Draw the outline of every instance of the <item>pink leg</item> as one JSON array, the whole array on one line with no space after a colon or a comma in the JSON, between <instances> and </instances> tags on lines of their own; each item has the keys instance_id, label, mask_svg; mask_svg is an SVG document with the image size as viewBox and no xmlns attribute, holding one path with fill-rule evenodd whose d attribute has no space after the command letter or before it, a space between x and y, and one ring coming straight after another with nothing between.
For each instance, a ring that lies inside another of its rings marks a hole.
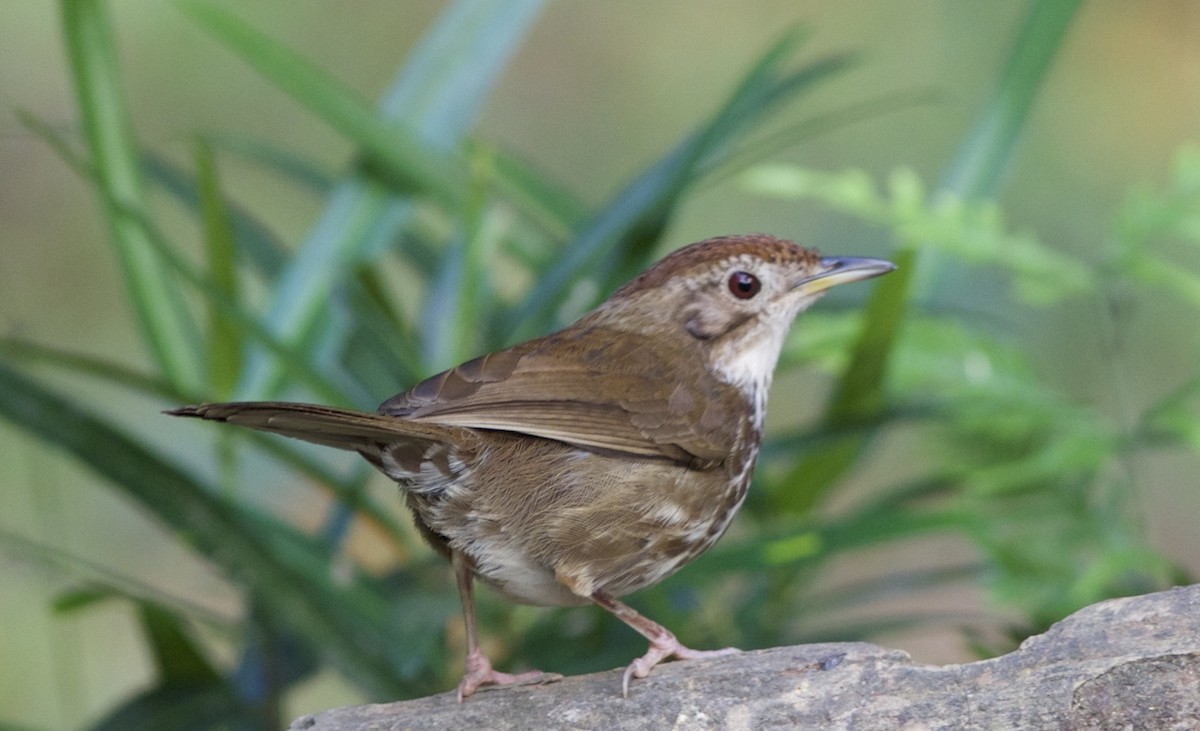
<instances>
[{"instance_id":1,"label":"pink leg","mask_svg":"<svg viewBox=\"0 0 1200 731\"><path fill-rule=\"evenodd\" d=\"M631 677L644 678L648 676L652 668L664 659L672 656L678 659L698 659L715 657L741 652L736 647L710 651L700 651L691 649L679 643L675 635L661 625L637 613L634 609L603 592L596 592L591 597L593 602L611 612L618 618L650 641L649 649L645 655L633 661L625 671L622 685L623 697L628 697L628 690Z\"/></svg>"},{"instance_id":2,"label":"pink leg","mask_svg":"<svg viewBox=\"0 0 1200 731\"><path fill-rule=\"evenodd\" d=\"M458 687L458 702L471 695L480 687L487 684L502 685L520 684L533 681L543 677L544 673L536 670L514 675L494 670L490 662L479 645L472 588L473 571L469 558L455 552L452 558L452 562L463 608L467 645L466 671Z\"/></svg>"}]
</instances>

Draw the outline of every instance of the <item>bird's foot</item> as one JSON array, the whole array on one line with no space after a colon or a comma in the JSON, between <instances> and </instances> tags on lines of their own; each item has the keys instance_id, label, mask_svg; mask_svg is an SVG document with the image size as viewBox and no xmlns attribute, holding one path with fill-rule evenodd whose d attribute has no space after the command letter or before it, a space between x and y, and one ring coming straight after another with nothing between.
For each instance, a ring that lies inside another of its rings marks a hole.
<instances>
[{"instance_id":1,"label":"bird's foot","mask_svg":"<svg viewBox=\"0 0 1200 731\"><path fill-rule=\"evenodd\" d=\"M459 684L457 693L459 702L471 695L483 685L514 685L538 682L544 682L562 677L536 670L529 671L518 674L510 674L494 670L490 662L482 652L477 649L470 653L467 659L466 672Z\"/></svg>"},{"instance_id":2,"label":"bird's foot","mask_svg":"<svg viewBox=\"0 0 1200 731\"><path fill-rule=\"evenodd\" d=\"M629 683L632 678L646 678L653 667L668 657L684 660L713 658L742 652L737 648L727 648L716 650L695 650L682 645L672 633L659 626L663 633L650 639L650 645L646 654L632 662L627 668L623 676L622 691L623 697L628 697Z\"/></svg>"}]
</instances>

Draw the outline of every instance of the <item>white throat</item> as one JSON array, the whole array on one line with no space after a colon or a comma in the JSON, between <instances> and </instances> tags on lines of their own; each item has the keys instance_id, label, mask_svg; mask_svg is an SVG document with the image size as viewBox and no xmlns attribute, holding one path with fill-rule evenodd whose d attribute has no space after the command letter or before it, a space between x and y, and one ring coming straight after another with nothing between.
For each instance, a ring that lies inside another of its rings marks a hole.
<instances>
[{"instance_id":1,"label":"white throat","mask_svg":"<svg viewBox=\"0 0 1200 731\"><path fill-rule=\"evenodd\" d=\"M764 390L769 387L782 347L787 328L771 328L770 332L750 343L735 341L722 344L714 355L713 365L716 375L725 382L743 389L759 389Z\"/></svg>"},{"instance_id":2,"label":"white throat","mask_svg":"<svg viewBox=\"0 0 1200 731\"><path fill-rule=\"evenodd\" d=\"M780 303L792 312L775 312L773 316L759 321L756 325L756 331L740 338L730 337L717 344L712 356L712 365L718 378L745 391L753 404L755 426L760 428L765 415L767 395L780 354L794 318L814 301L817 297L806 297Z\"/></svg>"},{"instance_id":3,"label":"white throat","mask_svg":"<svg viewBox=\"0 0 1200 731\"><path fill-rule=\"evenodd\" d=\"M778 327L773 327L750 342L733 340L722 344L714 355L713 364L715 375L722 380L742 390L747 396L752 407L751 422L755 429L761 431L765 417L768 393L774 372L787 332L789 323L784 322Z\"/></svg>"}]
</instances>

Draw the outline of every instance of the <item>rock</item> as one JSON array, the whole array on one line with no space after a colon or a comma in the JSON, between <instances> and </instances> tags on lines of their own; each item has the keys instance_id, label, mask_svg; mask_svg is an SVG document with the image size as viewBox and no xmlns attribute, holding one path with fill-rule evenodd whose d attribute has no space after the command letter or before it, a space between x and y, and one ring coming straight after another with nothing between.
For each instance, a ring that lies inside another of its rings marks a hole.
<instances>
[{"instance_id":1,"label":"rock","mask_svg":"<svg viewBox=\"0 0 1200 731\"><path fill-rule=\"evenodd\" d=\"M940 667L914 664L905 653L865 643L831 643L769 649L710 659L662 664L648 678L632 682L628 699L620 697L621 669L542 684L483 690L460 704L452 692L410 701L335 709L295 720L290 728L296 731L402 731L492 729L881 729L1200 729L1200 584L1143 596L1110 600L1085 608L1026 641L1013 653L986 661Z\"/></svg>"}]
</instances>

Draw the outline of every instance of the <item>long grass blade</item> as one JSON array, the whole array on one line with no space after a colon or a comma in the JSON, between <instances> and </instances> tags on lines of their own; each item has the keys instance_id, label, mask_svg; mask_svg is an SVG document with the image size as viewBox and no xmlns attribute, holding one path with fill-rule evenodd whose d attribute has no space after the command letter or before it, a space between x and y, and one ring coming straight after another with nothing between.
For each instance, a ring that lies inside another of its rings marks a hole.
<instances>
[{"instance_id":1,"label":"long grass blade","mask_svg":"<svg viewBox=\"0 0 1200 731\"><path fill-rule=\"evenodd\" d=\"M195 390L202 382L198 344L198 330L187 309L170 273L135 218L149 218L149 209L132 126L121 83L116 50L104 0L63 0L60 5L62 22L84 134L113 243L142 336L166 378L182 390Z\"/></svg>"},{"instance_id":2,"label":"long grass blade","mask_svg":"<svg viewBox=\"0 0 1200 731\"><path fill-rule=\"evenodd\" d=\"M217 493L151 452L115 428L7 366L0 364L0 415L34 437L77 458L178 533L193 548L269 600L270 611L335 658L342 671L382 696L402 694L406 687L393 657L378 639L398 631L384 620L391 613L378 594L335 584L325 556L305 538L266 515L254 514L219 497Z\"/></svg>"},{"instance_id":3,"label":"long grass blade","mask_svg":"<svg viewBox=\"0 0 1200 731\"><path fill-rule=\"evenodd\" d=\"M219 297L233 308L240 308L240 301L232 225L221 194L213 152L210 146L202 140L197 140L196 148L197 183L204 241L208 267L208 278ZM208 341L209 384L211 388L211 397L224 400L231 397L240 374L243 339L237 323L225 314L224 310L214 303L218 300L210 297Z\"/></svg>"},{"instance_id":4,"label":"long grass blade","mask_svg":"<svg viewBox=\"0 0 1200 731\"><path fill-rule=\"evenodd\" d=\"M231 200L223 199L221 204L230 219L230 225L239 250L266 275L273 276L281 269L283 262L283 248L265 225ZM140 157L140 165L148 179L190 209L200 212L200 196L195 177L178 166L151 151L143 150ZM88 159L75 150L67 136L28 111L18 110L17 115L22 126L42 140L77 174L95 185L100 183ZM290 172L299 167L300 163L281 159L273 166ZM267 157L271 153L247 151L247 156L256 160ZM294 177L304 178L305 173L294 171ZM243 150L232 143L226 143L235 149ZM317 174L309 171L310 177Z\"/></svg>"},{"instance_id":5,"label":"long grass blade","mask_svg":"<svg viewBox=\"0 0 1200 731\"><path fill-rule=\"evenodd\" d=\"M943 182L942 190L961 196L977 197L994 194L1002 179L1002 173L1039 90L1081 0L1034 4L989 103L984 107L974 129L960 149ZM894 258L900 270L877 283L870 297L863 329L846 371L841 375L825 414L826 423L845 424L871 418L873 409L883 408L886 364L904 309L914 286L924 292L925 284L937 278L928 271L941 266L914 253L919 242L906 242ZM854 465L867 442L863 435L848 435L819 455L813 455L801 461L793 471L797 490L781 507L801 512L818 503L835 481Z\"/></svg>"},{"instance_id":6,"label":"long grass blade","mask_svg":"<svg viewBox=\"0 0 1200 731\"><path fill-rule=\"evenodd\" d=\"M224 297L222 291L204 274L195 270L193 266L171 249L150 222L135 216L134 220L146 229L146 242L153 245L160 254L164 263L187 283L197 288L221 314L235 322L241 335L280 357L289 373L324 399L337 403L355 404L364 400L351 383L337 381L314 364L308 353L291 344L279 342L255 316Z\"/></svg>"},{"instance_id":7,"label":"long grass blade","mask_svg":"<svg viewBox=\"0 0 1200 731\"><path fill-rule=\"evenodd\" d=\"M180 0L177 5L202 27L245 60L277 86L352 141L381 168L394 184L411 193L429 196L452 209L456 209L463 195L463 165L456 152L434 149L422 142L410 125L400 120L385 118L354 92L288 46L259 31L217 5L193 0Z\"/></svg>"},{"instance_id":8,"label":"long grass blade","mask_svg":"<svg viewBox=\"0 0 1200 731\"><path fill-rule=\"evenodd\" d=\"M181 392L174 384L159 376L134 369L106 358L53 346L41 344L16 337L0 337L0 354L11 360L33 363L42 362L80 374L100 379L147 395L159 397L169 401L193 400L198 394Z\"/></svg>"},{"instance_id":9,"label":"long grass blade","mask_svg":"<svg viewBox=\"0 0 1200 731\"><path fill-rule=\"evenodd\" d=\"M834 56L816 61L797 71L784 74L782 65L804 39L800 33L792 32L770 48L752 68L723 105L714 114L661 159L629 184L585 226L545 273L512 317L506 339L517 340L539 334L579 314L589 302L571 312L561 312L562 306L586 271L600 296L615 285L645 267L678 201L712 160L728 153L737 139L765 117L772 107L844 69L850 61L846 56Z\"/></svg>"},{"instance_id":10,"label":"long grass blade","mask_svg":"<svg viewBox=\"0 0 1200 731\"><path fill-rule=\"evenodd\" d=\"M226 197L222 199L221 206L229 220L239 259L248 263L268 279L274 279L283 268L287 256L285 248L265 223L235 201ZM142 159L143 167L149 179L199 218L201 209L199 185L195 175L166 159L150 151L144 151Z\"/></svg>"},{"instance_id":11,"label":"long grass blade","mask_svg":"<svg viewBox=\"0 0 1200 731\"><path fill-rule=\"evenodd\" d=\"M426 185L454 213L465 200L465 170L455 150L509 56L541 7L541 0L460 0L450 5L413 54L377 112L369 111L350 93L288 49L210 5L191 2L183 4L190 14L276 83L319 114L325 116L383 166L400 168L402 181L405 170L432 171ZM412 205L373 176L358 173L337 187L324 214L279 280L268 316L269 328L283 339L307 346L320 341L331 347L341 333L331 331L326 317L334 283L350 269L386 247L409 221ZM281 384L283 366L277 360L256 352L252 356L238 393L247 398L273 394ZM394 130L404 127L402 145Z\"/></svg>"},{"instance_id":12,"label":"long grass blade","mask_svg":"<svg viewBox=\"0 0 1200 731\"><path fill-rule=\"evenodd\" d=\"M180 392L170 383L161 378L141 372L104 358L13 338L0 338L0 354L12 361L40 363L111 383L172 403L194 403L203 400L204 394ZM357 488L300 449L293 447L291 442L268 435L248 431L242 436L287 466L310 478L356 512L369 523L377 527L388 541L406 553L412 547L405 537L408 533L395 516L395 511L386 509L368 492Z\"/></svg>"}]
</instances>

